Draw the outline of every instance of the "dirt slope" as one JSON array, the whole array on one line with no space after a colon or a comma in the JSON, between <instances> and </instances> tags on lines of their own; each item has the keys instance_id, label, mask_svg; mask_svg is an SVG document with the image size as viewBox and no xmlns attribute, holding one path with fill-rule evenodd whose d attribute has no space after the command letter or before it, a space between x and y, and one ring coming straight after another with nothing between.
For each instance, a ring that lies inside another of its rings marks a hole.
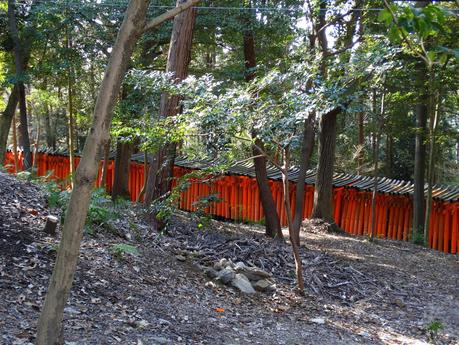
<instances>
[{"instance_id":1,"label":"dirt slope","mask_svg":"<svg viewBox=\"0 0 459 345\"><path fill-rule=\"evenodd\" d=\"M130 206L123 210L123 218L113 223L120 234L129 228L136 236L129 241L109 233L98 232L84 238L76 280L65 315L65 338L67 344L421 344L425 343L454 344L459 342L459 290L459 257L430 251L404 243L382 241L372 244L361 238L325 234L312 227L304 235L302 253L307 281L306 297L299 297L293 291L293 263L288 245L280 246L264 238L259 227L213 221L209 228L198 230L188 214L178 213L171 224L169 235L150 234L137 208ZM37 318L52 268L58 239L47 237L42 232L45 216L59 211L47 209L43 193L35 186L0 173L0 301L0 344L26 344L33 343ZM278 286L275 293L259 293L249 296L209 280L202 272L202 268L223 257L252 264L271 272ZM141 255L113 255L113 245L128 243L137 247ZM177 260L177 253L187 258L184 262ZM434 327L444 328L433 334Z\"/></svg>"}]
</instances>

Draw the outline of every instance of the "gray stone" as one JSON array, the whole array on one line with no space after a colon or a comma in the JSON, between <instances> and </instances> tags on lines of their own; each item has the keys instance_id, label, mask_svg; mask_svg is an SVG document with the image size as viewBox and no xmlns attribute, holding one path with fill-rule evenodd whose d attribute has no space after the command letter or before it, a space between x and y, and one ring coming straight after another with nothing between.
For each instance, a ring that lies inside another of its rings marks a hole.
<instances>
[{"instance_id":1,"label":"gray stone","mask_svg":"<svg viewBox=\"0 0 459 345\"><path fill-rule=\"evenodd\" d=\"M247 267L239 272L243 273L250 281L257 281L271 277L271 274L258 268L254 267Z\"/></svg>"},{"instance_id":2,"label":"gray stone","mask_svg":"<svg viewBox=\"0 0 459 345\"><path fill-rule=\"evenodd\" d=\"M182 262L186 261L186 257L182 255L177 255L175 256L178 261Z\"/></svg>"},{"instance_id":3,"label":"gray stone","mask_svg":"<svg viewBox=\"0 0 459 345\"><path fill-rule=\"evenodd\" d=\"M220 263L221 262L215 262L213 268L214 270L219 271L224 268L223 267Z\"/></svg>"},{"instance_id":4,"label":"gray stone","mask_svg":"<svg viewBox=\"0 0 459 345\"><path fill-rule=\"evenodd\" d=\"M276 290L275 286L273 282L267 279L262 279L260 280L259 280L253 284L254 289L258 291L264 291L262 292L269 291L274 291Z\"/></svg>"},{"instance_id":5,"label":"gray stone","mask_svg":"<svg viewBox=\"0 0 459 345\"><path fill-rule=\"evenodd\" d=\"M247 277L243 274L239 273L235 275L235 276L231 283L234 287L238 288L241 292L249 294L255 293L255 291Z\"/></svg>"},{"instance_id":6,"label":"gray stone","mask_svg":"<svg viewBox=\"0 0 459 345\"><path fill-rule=\"evenodd\" d=\"M325 324L325 319L323 318L311 318L309 321L313 323L320 324Z\"/></svg>"},{"instance_id":7,"label":"gray stone","mask_svg":"<svg viewBox=\"0 0 459 345\"><path fill-rule=\"evenodd\" d=\"M224 258L220 259L220 261L216 262L215 261L214 268L214 269L218 271L226 267L227 266L229 261L225 258Z\"/></svg>"},{"instance_id":8,"label":"gray stone","mask_svg":"<svg viewBox=\"0 0 459 345\"><path fill-rule=\"evenodd\" d=\"M218 275L218 270L217 272L214 268L208 267L209 268L205 268L204 272L206 275L207 276L211 278L216 278Z\"/></svg>"},{"instance_id":9,"label":"gray stone","mask_svg":"<svg viewBox=\"0 0 459 345\"><path fill-rule=\"evenodd\" d=\"M240 261L238 262L234 265L234 268L237 273L238 272L242 271L248 267L242 262Z\"/></svg>"},{"instance_id":10,"label":"gray stone","mask_svg":"<svg viewBox=\"0 0 459 345\"><path fill-rule=\"evenodd\" d=\"M168 344L170 343L169 340L163 337L159 337L155 336L147 340L152 341L152 344Z\"/></svg>"},{"instance_id":11,"label":"gray stone","mask_svg":"<svg viewBox=\"0 0 459 345\"><path fill-rule=\"evenodd\" d=\"M235 277L235 273L232 269L228 268L225 268L220 271L219 271L216 278L224 284L229 284Z\"/></svg>"}]
</instances>

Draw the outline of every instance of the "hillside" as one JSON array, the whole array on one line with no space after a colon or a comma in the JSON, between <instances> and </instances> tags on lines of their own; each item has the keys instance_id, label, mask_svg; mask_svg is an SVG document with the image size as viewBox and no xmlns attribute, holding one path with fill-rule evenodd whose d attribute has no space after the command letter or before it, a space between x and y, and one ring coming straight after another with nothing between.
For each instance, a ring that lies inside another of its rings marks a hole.
<instances>
[{"instance_id":1,"label":"hillside","mask_svg":"<svg viewBox=\"0 0 459 345\"><path fill-rule=\"evenodd\" d=\"M328 234L321 231L320 224L306 224L301 248L307 288L304 298L294 293L294 264L288 244L279 244L264 238L260 226L212 221L208 227L199 228L190 214L179 212L175 214L167 235L150 233L138 206L128 204L115 208L107 203L106 208L118 214L118 218L107 221L111 226L97 228L85 235L82 245L79 264L64 320L66 344L420 344L424 343L453 344L459 342L459 260L457 256L442 254L405 243L385 240L370 244L365 238ZM34 341L36 323L56 254L58 240L43 233L45 218L50 214L60 217L60 209L48 208L46 195L37 185L0 173L0 301L1 344L28 344ZM211 267L217 266L224 259L268 272L275 285L267 291L247 294L208 277Z\"/></svg>"}]
</instances>

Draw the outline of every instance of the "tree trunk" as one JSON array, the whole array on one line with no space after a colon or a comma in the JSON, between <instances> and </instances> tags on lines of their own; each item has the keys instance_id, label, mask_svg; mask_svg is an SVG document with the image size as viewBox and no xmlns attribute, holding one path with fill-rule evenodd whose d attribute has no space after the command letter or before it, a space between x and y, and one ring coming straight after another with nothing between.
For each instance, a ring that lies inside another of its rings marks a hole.
<instances>
[{"instance_id":1,"label":"tree trunk","mask_svg":"<svg viewBox=\"0 0 459 345\"><path fill-rule=\"evenodd\" d=\"M126 143L118 141L117 143L115 160L114 175L114 179L112 193L112 200L116 200L118 198L123 198L130 199L129 184L129 174L130 160L133 150L133 143Z\"/></svg>"},{"instance_id":2,"label":"tree trunk","mask_svg":"<svg viewBox=\"0 0 459 345\"><path fill-rule=\"evenodd\" d=\"M279 217L269 184L266 168L266 157L260 157L264 152L264 145L262 141L256 137L256 133L252 131L252 138L254 141L255 145L252 145L252 150L254 157L254 168L260 197L265 217L265 232L266 236L273 238L283 239L283 235ZM245 75L245 80L248 82L255 77L256 60L255 45L253 31L249 28L253 19L253 15L251 12L247 17L244 24L246 28L243 33L243 44ZM261 148L262 152L258 149Z\"/></svg>"},{"instance_id":3,"label":"tree trunk","mask_svg":"<svg viewBox=\"0 0 459 345\"><path fill-rule=\"evenodd\" d=\"M434 179L435 169L435 140L436 128L438 123L439 117L439 107L440 103L438 95L435 97L431 95L429 111L430 115L429 124L429 149L428 172L428 183L426 203L426 209L424 227L424 241L427 242L429 237L429 227L431 210L432 206L433 190ZM432 93L432 86L430 90ZM433 82L433 75L432 77L431 77Z\"/></svg>"},{"instance_id":4,"label":"tree trunk","mask_svg":"<svg viewBox=\"0 0 459 345\"><path fill-rule=\"evenodd\" d=\"M103 163L99 186L104 189L107 190L106 181L109 163L110 147L110 137L105 144L103 146L104 153L103 159Z\"/></svg>"},{"instance_id":5,"label":"tree trunk","mask_svg":"<svg viewBox=\"0 0 459 345\"><path fill-rule=\"evenodd\" d=\"M177 15L174 20L168 55L168 60L166 68L166 72L172 72L177 83L188 76L188 69L191 58L191 52L193 32L196 16L196 9L190 8ZM174 162L176 154L176 143L168 143L156 153L152 163L149 169L147 187L145 191L145 203L148 208L153 201L163 196L170 191L172 183L172 178ZM160 118L163 118L177 115L180 111L179 106L179 96L172 96L165 93L161 95L160 108ZM160 229L163 225L153 214L151 218L154 229ZM186 2L185 0L177 0L177 7ZM154 182L154 185L148 185Z\"/></svg>"},{"instance_id":6,"label":"tree trunk","mask_svg":"<svg viewBox=\"0 0 459 345\"><path fill-rule=\"evenodd\" d=\"M45 132L46 138L46 143L48 148L54 147L53 146L53 135L51 123L51 108L47 102L46 105L46 111L44 115Z\"/></svg>"},{"instance_id":7,"label":"tree trunk","mask_svg":"<svg viewBox=\"0 0 459 345\"><path fill-rule=\"evenodd\" d=\"M16 109L18 101L18 87L19 86L15 85L12 90L9 96L8 100L7 105L0 118L0 164L3 164L5 158L5 154L8 140L9 130L11 127L13 119L15 116Z\"/></svg>"},{"instance_id":8,"label":"tree trunk","mask_svg":"<svg viewBox=\"0 0 459 345\"><path fill-rule=\"evenodd\" d=\"M363 170L364 158L364 114L363 112L359 112L357 113L358 121L358 155L357 160L358 164L357 169L357 173L358 175L362 175Z\"/></svg>"},{"instance_id":9,"label":"tree trunk","mask_svg":"<svg viewBox=\"0 0 459 345\"><path fill-rule=\"evenodd\" d=\"M19 159L18 154L17 135L17 131L16 116L13 116L12 127L13 125L13 139L12 137L13 143L13 149L14 159L15 169L15 173L18 173L19 171Z\"/></svg>"},{"instance_id":10,"label":"tree trunk","mask_svg":"<svg viewBox=\"0 0 459 345\"><path fill-rule=\"evenodd\" d=\"M335 108L335 109L326 114L322 115L319 126L319 134L318 153L319 159L315 184L314 201L314 205L312 213L312 218L320 218L332 224L334 224L332 209L333 193L333 171L335 154L336 138L336 127L337 115L341 112L341 108Z\"/></svg>"},{"instance_id":11,"label":"tree trunk","mask_svg":"<svg viewBox=\"0 0 459 345\"><path fill-rule=\"evenodd\" d=\"M288 176L290 160L289 155L289 148L287 147L283 149L283 165L281 173L282 174L283 190L283 199L286 213L289 232L289 237L291 242L292 248L295 264L295 271L297 282L297 286L300 294L304 294L304 282L302 264L301 258L299 250L300 246L299 232L297 236L292 226L293 224L290 201L289 184Z\"/></svg>"},{"instance_id":12,"label":"tree trunk","mask_svg":"<svg viewBox=\"0 0 459 345\"><path fill-rule=\"evenodd\" d=\"M386 177L392 178L393 174L393 145L394 147L393 137L391 133L390 134L390 130L386 129L386 134L387 132L386 139L386 154L385 173Z\"/></svg>"},{"instance_id":13,"label":"tree trunk","mask_svg":"<svg viewBox=\"0 0 459 345\"><path fill-rule=\"evenodd\" d=\"M377 120L376 132L374 136L373 158L374 168L373 176L374 180L372 196L372 203L371 208L372 212L371 225L371 233L370 240L373 241L376 233L376 201L378 181L379 169L379 152L380 140L384 125L385 98L385 92L384 89L381 98L380 112ZM376 89L373 92L373 110L375 116L377 114L376 109Z\"/></svg>"},{"instance_id":14,"label":"tree trunk","mask_svg":"<svg viewBox=\"0 0 459 345\"><path fill-rule=\"evenodd\" d=\"M62 325L63 313L66 301L71 288L76 267L83 230L88 210L89 201L98 170L98 154L100 145L108 141L113 108L132 53L135 45L145 27L146 17L149 0L131 0L111 54L101 87L94 112L92 128L89 132L83 151L83 155L75 175L75 186L72 192L66 214L62 237L56 261L50 281L44 304L39 318L36 341L36 345L54 345L63 343Z\"/></svg>"},{"instance_id":15,"label":"tree trunk","mask_svg":"<svg viewBox=\"0 0 459 345\"><path fill-rule=\"evenodd\" d=\"M298 243L300 243L300 229L303 219L304 198L306 173L309 167L309 163L313 150L315 138L314 124L315 118L315 114L311 113L307 120L305 120L303 133L303 137L301 149L300 164L296 188L295 211L292 226L294 234Z\"/></svg>"},{"instance_id":16,"label":"tree trunk","mask_svg":"<svg viewBox=\"0 0 459 345\"><path fill-rule=\"evenodd\" d=\"M68 61L69 65L68 70L68 104L68 149L69 153L70 171L71 177L70 182L72 189L74 185L75 161L75 129L73 109L73 71L71 66L72 62ZM66 40L66 47L68 50L72 49L72 43L70 34L67 27Z\"/></svg>"},{"instance_id":17,"label":"tree trunk","mask_svg":"<svg viewBox=\"0 0 459 345\"><path fill-rule=\"evenodd\" d=\"M283 235L279 217L269 184L266 167L266 157L260 157L263 153L257 147L261 148L264 152L263 142L259 139L255 139L255 145L252 146L253 155L258 157L254 158L254 165L257 183L260 195L260 198L265 216L265 235L274 238L283 239Z\"/></svg>"},{"instance_id":18,"label":"tree trunk","mask_svg":"<svg viewBox=\"0 0 459 345\"><path fill-rule=\"evenodd\" d=\"M14 45L14 54L16 73L16 79L18 98L20 110L19 141L20 146L22 147L24 160L23 161L23 166L26 170L31 168L32 162L29 134L28 130L27 113L25 90L25 87L23 82L24 74L24 70L23 66L24 62L24 53L23 48L21 45L17 28L15 12L15 0L8 0L8 15L10 32Z\"/></svg>"},{"instance_id":19,"label":"tree trunk","mask_svg":"<svg viewBox=\"0 0 459 345\"><path fill-rule=\"evenodd\" d=\"M133 51L136 43L142 33L157 26L198 2L197 0L191 0L180 7L169 11L157 17L146 25L146 15L150 0L130 0L128 7L109 60L99 92L93 116L93 123L86 140L81 160L75 174L75 186L72 192L66 214L64 227L56 261L50 281L48 290L38 323L36 345L54 345L63 343L62 325L63 313L66 301L71 288L76 268L82 236L92 190L97 177L99 161L98 154L100 147L108 141L113 109Z\"/></svg>"},{"instance_id":20,"label":"tree trunk","mask_svg":"<svg viewBox=\"0 0 459 345\"><path fill-rule=\"evenodd\" d=\"M326 221L331 223L331 230L336 230L337 228L332 215L333 201L333 169L335 157L336 136L337 126L337 115L342 111L341 107L338 107L326 114L322 115L319 126L319 161L317 169L314 198L314 205L312 214L312 218L321 218ZM319 4L320 8L318 16L318 25L315 25L318 35L317 35L322 55L320 63L321 78L327 80L327 66L328 46L326 31L322 30L326 24L327 0L320 0ZM355 33L358 21L360 17L360 11L354 11L350 21L347 22L346 35L344 42L344 47L350 47ZM361 2L360 0L355 3L356 8Z\"/></svg>"},{"instance_id":21,"label":"tree trunk","mask_svg":"<svg viewBox=\"0 0 459 345\"><path fill-rule=\"evenodd\" d=\"M425 181L426 159L426 148L427 122L429 110L428 107L430 82L429 78L431 70L426 62L420 59L417 65L417 72L415 76L415 84L419 95L415 109L416 124L415 145L414 180L413 209L412 236L412 242L421 241L424 234L425 200ZM428 5L431 1L417 1L414 6L417 8L422 8ZM431 43L428 39L425 43L427 50Z\"/></svg>"},{"instance_id":22,"label":"tree trunk","mask_svg":"<svg viewBox=\"0 0 459 345\"><path fill-rule=\"evenodd\" d=\"M146 188L148 179L148 168L149 156L146 150L144 153L144 179L142 188L137 198L136 202L140 202L142 199L145 193Z\"/></svg>"},{"instance_id":23,"label":"tree trunk","mask_svg":"<svg viewBox=\"0 0 459 345\"><path fill-rule=\"evenodd\" d=\"M423 223L425 212L425 201L424 197L425 179L426 144L425 146L427 119L427 96L423 89L425 89L424 81L425 75L424 70L422 67L418 73L419 90L421 93L419 97L418 103L415 108L416 120L415 149L414 176L413 214L412 242L418 240L418 236L423 236Z\"/></svg>"},{"instance_id":24,"label":"tree trunk","mask_svg":"<svg viewBox=\"0 0 459 345\"><path fill-rule=\"evenodd\" d=\"M38 116L37 118L37 128L36 139L34 145L33 165L32 168L35 175L38 171L37 169L38 165L38 159L39 141L41 133L41 127L40 122Z\"/></svg>"}]
</instances>

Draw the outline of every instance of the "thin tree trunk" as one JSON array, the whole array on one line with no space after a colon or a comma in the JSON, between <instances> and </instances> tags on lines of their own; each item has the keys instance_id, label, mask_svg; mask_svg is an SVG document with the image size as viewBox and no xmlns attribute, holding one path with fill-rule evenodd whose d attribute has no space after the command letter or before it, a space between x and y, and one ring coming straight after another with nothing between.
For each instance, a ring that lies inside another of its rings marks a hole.
<instances>
[{"instance_id":1,"label":"thin tree trunk","mask_svg":"<svg viewBox=\"0 0 459 345\"><path fill-rule=\"evenodd\" d=\"M315 139L314 123L315 119L315 114L311 113L309 117L305 120L303 134L303 138L301 150L300 164L296 186L295 209L292 226L294 234L298 243L300 240L300 229L303 219L304 198L305 190L305 180L307 171L309 167L309 162L313 151Z\"/></svg>"},{"instance_id":2,"label":"thin tree trunk","mask_svg":"<svg viewBox=\"0 0 459 345\"><path fill-rule=\"evenodd\" d=\"M333 189L333 171L335 154L336 138L336 125L337 115L341 112L341 108L335 108L335 109L326 114L322 115L319 126L319 134L318 153L319 159L315 184L314 201L314 205L312 213L312 218L320 218L332 224L333 227L334 221L332 213Z\"/></svg>"},{"instance_id":3,"label":"thin tree trunk","mask_svg":"<svg viewBox=\"0 0 459 345\"><path fill-rule=\"evenodd\" d=\"M148 179L148 164L149 158L146 150L144 153L144 179L142 188L137 198L136 202L140 202L142 199L145 193L146 188Z\"/></svg>"},{"instance_id":4,"label":"thin tree trunk","mask_svg":"<svg viewBox=\"0 0 459 345\"><path fill-rule=\"evenodd\" d=\"M378 181L379 169L379 164L378 166L379 158L379 152L380 140L384 125L385 98L385 93L384 89L381 97L381 101L380 112L377 121L378 124L376 129L373 154L374 172L373 176L374 180L372 196L372 206L371 233L370 240L373 241L376 233L376 201ZM373 92L373 110L375 115L377 114L376 109L376 89Z\"/></svg>"},{"instance_id":5,"label":"thin tree trunk","mask_svg":"<svg viewBox=\"0 0 459 345\"><path fill-rule=\"evenodd\" d=\"M431 96L430 116L429 127L429 149L428 172L428 185L427 192L426 209L424 227L424 241L427 242L429 237L429 228L430 218L432 206L432 192L434 179L435 169L435 135L439 117L439 99L438 95L435 97Z\"/></svg>"},{"instance_id":6,"label":"thin tree trunk","mask_svg":"<svg viewBox=\"0 0 459 345\"><path fill-rule=\"evenodd\" d=\"M386 158L385 171L385 175L390 178L392 178L393 174L393 137L391 133L390 134L390 129L386 129L386 134L387 132L386 139Z\"/></svg>"},{"instance_id":7,"label":"thin tree trunk","mask_svg":"<svg viewBox=\"0 0 459 345\"><path fill-rule=\"evenodd\" d=\"M156 173L159 169L159 165L158 156L156 153L152 158L149 168L148 173L148 177L145 191L144 204L149 208L153 201L155 191L156 181L157 174Z\"/></svg>"},{"instance_id":8,"label":"thin tree trunk","mask_svg":"<svg viewBox=\"0 0 459 345\"><path fill-rule=\"evenodd\" d=\"M357 163L358 161L357 174L361 175L363 171L364 157L364 114L363 112L359 112L357 113L358 123L358 152Z\"/></svg>"},{"instance_id":9,"label":"thin tree trunk","mask_svg":"<svg viewBox=\"0 0 459 345\"><path fill-rule=\"evenodd\" d=\"M0 118L0 164L3 164L5 158L5 154L8 140L9 130L11 128L13 119L15 119L15 114L18 101L18 86L14 85L8 99L7 105Z\"/></svg>"},{"instance_id":10,"label":"thin tree trunk","mask_svg":"<svg viewBox=\"0 0 459 345\"><path fill-rule=\"evenodd\" d=\"M13 129L13 139L12 137L13 143L13 149L14 159L15 169L15 173L18 173L19 171L19 163L18 154L17 135L17 130L16 117L14 114L12 123Z\"/></svg>"},{"instance_id":11,"label":"thin tree trunk","mask_svg":"<svg viewBox=\"0 0 459 345\"><path fill-rule=\"evenodd\" d=\"M420 92L418 103L415 108L416 120L415 149L414 176L413 214L412 241L417 241L419 236L423 236L423 223L425 212L425 200L424 196L425 182L425 171L426 149L425 140L426 136L427 116L428 111L427 106L427 97L424 84L425 78L425 69L421 67L417 75L418 83L418 88Z\"/></svg>"},{"instance_id":12,"label":"thin tree trunk","mask_svg":"<svg viewBox=\"0 0 459 345\"><path fill-rule=\"evenodd\" d=\"M106 181L109 163L110 147L110 138L109 138L103 147L104 151L103 162L102 170L99 184L101 188L107 189Z\"/></svg>"},{"instance_id":13,"label":"thin tree trunk","mask_svg":"<svg viewBox=\"0 0 459 345\"><path fill-rule=\"evenodd\" d=\"M67 80L68 82L68 146L70 167L70 171L71 177L70 182L72 190L74 186L75 164L75 146L74 142L75 138L75 131L73 101L73 77L72 62L71 60L67 62L69 63ZM72 43L70 34L67 27L66 38L66 47L68 50L72 49Z\"/></svg>"},{"instance_id":14,"label":"thin tree trunk","mask_svg":"<svg viewBox=\"0 0 459 345\"><path fill-rule=\"evenodd\" d=\"M292 226L293 224L290 201L289 184L288 175L290 158L289 157L289 148L287 147L283 149L283 165L282 170L283 194L284 204L286 212L289 232L289 237L291 242L292 248L295 264L295 271L297 282L298 289L301 295L304 293L304 282L302 264L301 258L299 250L300 244L299 237L295 232Z\"/></svg>"},{"instance_id":15,"label":"thin tree trunk","mask_svg":"<svg viewBox=\"0 0 459 345\"><path fill-rule=\"evenodd\" d=\"M26 170L30 168L32 164L28 126L25 87L22 80L24 77L24 67L23 69L24 59L23 48L21 45L17 28L15 10L15 0L8 0L8 13L10 32L14 46L14 54L16 73L16 80L18 97L20 112L19 139L19 143L23 151L23 165Z\"/></svg>"},{"instance_id":16,"label":"thin tree trunk","mask_svg":"<svg viewBox=\"0 0 459 345\"><path fill-rule=\"evenodd\" d=\"M41 128L39 119L37 116L37 131L36 138L34 146L33 164L32 166L34 173L37 173L38 159L38 155L39 141L41 133Z\"/></svg>"},{"instance_id":17,"label":"thin tree trunk","mask_svg":"<svg viewBox=\"0 0 459 345\"><path fill-rule=\"evenodd\" d=\"M137 40L145 30L153 28L176 15L178 11L184 10L198 2L192 0L178 10L171 10L146 24L146 17L149 0L131 0L130 2L111 54L101 86L94 111L93 123L86 140L82 157L75 176L75 186L72 192L66 214L61 242L45 300L39 319L36 342L37 345L54 345L63 343L62 324L64 307L71 288L78 258L79 250L91 194L98 171L98 154L100 147L108 141L113 109L129 62Z\"/></svg>"}]
</instances>

